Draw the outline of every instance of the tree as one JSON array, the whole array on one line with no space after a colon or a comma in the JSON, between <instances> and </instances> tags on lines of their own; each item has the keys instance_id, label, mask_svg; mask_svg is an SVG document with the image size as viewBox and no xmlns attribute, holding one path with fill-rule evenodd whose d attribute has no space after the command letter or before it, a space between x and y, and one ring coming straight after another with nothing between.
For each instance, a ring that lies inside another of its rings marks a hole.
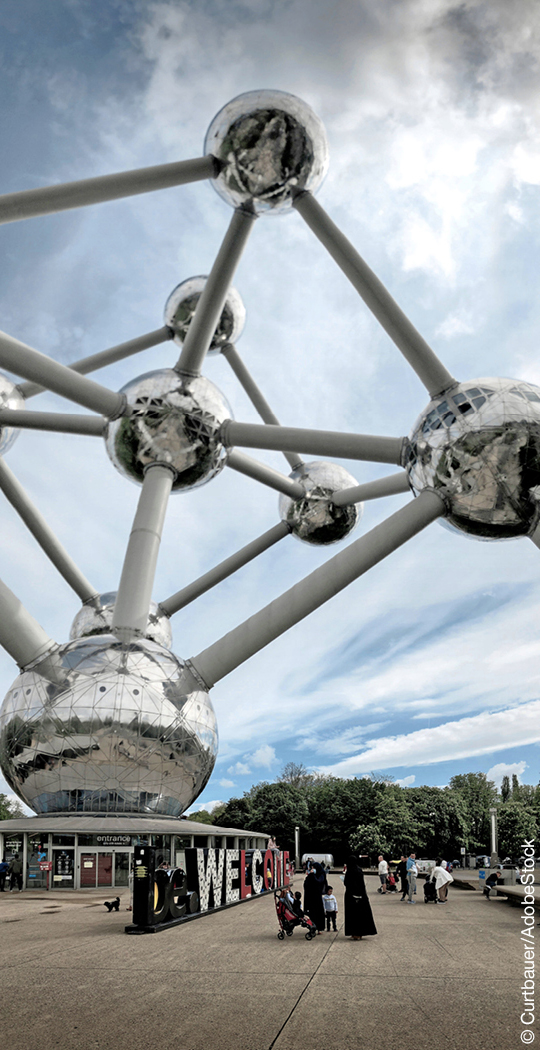
<instances>
[{"instance_id":1,"label":"tree","mask_svg":"<svg viewBox=\"0 0 540 1050\"><path fill-rule=\"evenodd\" d=\"M511 789L509 776L505 775L502 779L501 786L501 798L504 803L511 795Z\"/></svg>"},{"instance_id":2,"label":"tree","mask_svg":"<svg viewBox=\"0 0 540 1050\"><path fill-rule=\"evenodd\" d=\"M434 859L439 855L449 860L458 854L461 846L465 845L468 825L466 808L462 796L447 788L443 789L429 786L423 786L416 788L407 788L405 794L418 825L417 848L421 855Z\"/></svg>"},{"instance_id":3,"label":"tree","mask_svg":"<svg viewBox=\"0 0 540 1050\"><path fill-rule=\"evenodd\" d=\"M26 816L21 803L16 800L10 799L4 794L0 792L0 820L12 819Z\"/></svg>"},{"instance_id":4,"label":"tree","mask_svg":"<svg viewBox=\"0 0 540 1050\"><path fill-rule=\"evenodd\" d=\"M359 824L370 824L375 814L375 803L380 793L369 778L349 779L328 777L319 779L306 796L309 809L309 822L311 831L301 852L330 852L337 863L345 861L350 848L349 841Z\"/></svg>"},{"instance_id":5,"label":"tree","mask_svg":"<svg viewBox=\"0 0 540 1050\"><path fill-rule=\"evenodd\" d=\"M395 859L403 853L407 853L417 847L419 827L414 815L413 809L408 803L406 793L398 786L390 785L380 793L376 803L374 820L368 824L360 824L350 838L350 845L353 850L369 854L380 853L387 855L389 859Z\"/></svg>"},{"instance_id":6,"label":"tree","mask_svg":"<svg viewBox=\"0 0 540 1050\"><path fill-rule=\"evenodd\" d=\"M309 828L309 809L304 793L290 783L279 782L272 784L264 784L254 794L252 800L253 806L250 829L274 835L280 849L285 849L294 855L295 843L295 827L299 826L301 835L305 835Z\"/></svg>"},{"instance_id":7,"label":"tree","mask_svg":"<svg viewBox=\"0 0 540 1050\"><path fill-rule=\"evenodd\" d=\"M222 822L222 816L225 809L225 805L216 806L212 812L202 809L197 812L192 813L185 817L184 819L204 824L219 826Z\"/></svg>"},{"instance_id":8,"label":"tree","mask_svg":"<svg viewBox=\"0 0 540 1050\"><path fill-rule=\"evenodd\" d=\"M289 783L294 787L300 789L308 789L319 782L323 778L319 775L309 771L303 763L295 763L291 761L286 764L276 779L277 782Z\"/></svg>"},{"instance_id":9,"label":"tree","mask_svg":"<svg viewBox=\"0 0 540 1050\"><path fill-rule=\"evenodd\" d=\"M499 810L498 823L499 851L501 855L508 855L516 858L522 855L522 848L524 841L537 838L538 825L535 814L527 805L520 801L512 798L505 803Z\"/></svg>"},{"instance_id":10,"label":"tree","mask_svg":"<svg viewBox=\"0 0 540 1050\"><path fill-rule=\"evenodd\" d=\"M492 781L488 781L485 773L468 773L454 776L450 781L450 787L463 802L466 821L465 834L466 840L465 844L468 850L487 849L490 838L490 831L489 808L495 805L498 797L495 785Z\"/></svg>"}]
</instances>

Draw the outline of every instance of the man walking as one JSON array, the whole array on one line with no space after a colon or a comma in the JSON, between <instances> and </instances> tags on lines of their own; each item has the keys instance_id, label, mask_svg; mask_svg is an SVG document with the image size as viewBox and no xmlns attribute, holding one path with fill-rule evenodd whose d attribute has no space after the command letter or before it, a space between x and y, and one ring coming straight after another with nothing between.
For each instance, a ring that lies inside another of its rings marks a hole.
<instances>
[{"instance_id":1,"label":"man walking","mask_svg":"<svg viewBox=\"0 0 540 1050\"><path fill-rule=\"evenodd\" d=\"M387 890L386 881L387 883L388 868L388 864L383 855L379 855L378 860L378 872L381 884L381 893L386 894Z\"/></svg>"},{"instance_id":2,"label":"man walking","mask_svg":"<svg viewBox=\"0 0 540 1050\"><path fill-rule=\"evenodd\" d=\"M411 852L406 863L408 887L408 903L415 904L414 895L416 892L416 877L418 873L418 869L416 863L416 856L415 852Z\"/></svg>"},{"instance_id":3,"label":"man walking","mask_svg":"<svg viewBox=\"0 0 540 1050\"><path fill-rule=\"evenodd\" d=\"M407 895L408 888L407 877L407 857L402 853L401 858L396 870L396 873L399 877L401 881L401 901L404 901Z\"/></svg>"}]
</instances>

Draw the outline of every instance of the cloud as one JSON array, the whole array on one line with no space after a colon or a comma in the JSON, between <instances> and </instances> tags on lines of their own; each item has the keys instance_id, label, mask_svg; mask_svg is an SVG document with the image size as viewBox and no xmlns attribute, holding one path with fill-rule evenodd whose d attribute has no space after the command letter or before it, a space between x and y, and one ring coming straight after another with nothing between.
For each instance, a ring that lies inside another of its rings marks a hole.
<instances>
[{"instance_id":1,"label":"cloud","mask_svg":"<svg viewBox=\"0 0 540 1050\"><path fill-rule=\"evenodd\" d=\"M496 764L489 769L486 774L487 779L493 781L498 788L501 788L502 779L506 776L511 779L514 774L519 778L524 772L528 764L524 761L519 762L509 763L500 762Z\"/></svg>"},{"instance_id":2,"label":"cloud","mask_svg":"<svg viewBox=\"0 0 540 1050\"><path fill-rule=\"evenodd\" d=\"M416 778L414 774L410 775L400 779L396 779L394 782L398 785L402 787L409 787L414 783Z\"/></svg>"},{"instance_id":3,"label":"cloud","mask_svg":"<svg viewBox=\"0 0 540 1050\"><path fill-rule=\"evenodd\" d=\"M369 747L359 755L328 766L319 768L319 772L342 776L351 776L373 769L417 765L427 765L438 762L458 760L540 741L540 700L507 710L492 712L486 711L479 715L444 724L432 729L427 728L400 736L383 738L371 741Z\"/></svg>"},{"instance_id":4,"label":"cloud","mask_svg":"<svg viewBox=\"0 0 540 1050\"><path fill-rule=\"evenodd\" d=\"M250 757L251 764L256 767L270 768L276 762L276 753L274 748L269 745L261 745Z\"/></svg>"},{"instance_id":5,"label":"cloud","mask_svg":"<svg viewBox=\"0 0 540 1050\"><path fill-rule=\"evenodd\" d=\"M220 787L221 786L227 788L231 788L235 787L235 782L231 780L224 778L223 778L219 780Z\"/></svg>"},{"instance_id":6,"label":"cloud","mask_svg":"<svg viewBox=\"0 0 540 1050\"><path fill-rule=\"evenodd\" d=\"M231 766L226 770L229 774L238 776L243 775L247 775L251 773L251 767L244 763L238 761L232 766Z\"/></svg>"}]
</instances>

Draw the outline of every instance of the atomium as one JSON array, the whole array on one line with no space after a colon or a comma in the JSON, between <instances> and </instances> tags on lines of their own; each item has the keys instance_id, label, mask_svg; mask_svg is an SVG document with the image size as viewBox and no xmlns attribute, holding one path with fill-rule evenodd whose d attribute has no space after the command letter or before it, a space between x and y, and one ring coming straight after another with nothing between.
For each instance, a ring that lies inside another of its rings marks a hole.
<instances>
[{"instance_id":1,"label":"atomium","mask_svg":"<svg viewBox=\"0 0 540 1050\"><path fill-rule=\"evenodd\" d=\"M177 185L207 179L235 211L209 274L178 284L166 302L165 326L67 367L0 333L0 365L23 379L17 388L8 378L0 382L0 452L6 452L20 427L104 437L108 456L121 475L141 488L117 590L101 594L73 561L1 457L0 488L83 605L73 620L70 642L59 646L5 585L0 582L0 642L21 669L0 710L0 764L11 788L38 812L145 812L176 815L191 805L210 778L217 752L217 728L209 692L221 679L435 521L479 540L528 537L540 547L540 388L514 379L456 380L313 196L327 171L328 155L324 127L307 104L281 91L257 91L234 98L214 117L205 139L205 156L175 164ZM244 324L243 306L231 283L257 215L295 209L415 370L431 401L406 438L282 426L234 346ZM187 491L211 481L226 467L280 492L279 518L262 534L156 605L152 597L159 545L170 492ZM171 652L170 618L290 534L316 547L347 539L360 518L363 501L411 495L396 512L348 544L287 591L185 662ZM182 346L178 363L133 378L118 392L87 378L87 373L170 340ZM74 206L73 186L32 189L0 199L0 221L13 221ZM263 422L236 422L225 397L201 371L208 353L220 350ZM133 171L75 183L78 208L133 194ZM87 409L89 416L28 409L29 399L46 389ZM331 458L381 463L400 471L361 484ZM136 171L138 194L171 186L171 164ZM288 475L242 452L243 448L283 453L290 467ZM304 463L303 455L323 458Z\"/></svg>"},{"instance_id":2,"label":"atomium","mask_svg":"<svg viewBox=\"0 0 540 1050\"><path fill-rule=\"evenodd\" d=\"M37 812L141 812L179 816L196 798L210 777L217 753L217 728L213 706L206 691L194 689L181 661L168 650L146 639L126 645L111 635L74 641L60 647L46 663L23 671L10 688L0 713L0 759L3 773L13 790Z\"/></svg>"},{"instance_id":3,"label":"atomium","mask_svg":"<svg viewBox=\"0 0 540 1050\"><path fill-rule=\"evenodd\" d=\"M512 538L529 534L537 525L540 506L540 388L524 382L492 378L460 383L430 403L413 428L405 464L414 493L429 488L441 493L447 502L448 512L443 523L476 538L487 540Z\"/></svg>"},{"instance_id":4,"label":"atomium","mask_svg":"<svg viewBox=\"0 0 540 1050\"><path fill-rule=\"evenodd\" d=\"M102 594L84 604L73 621L70 631L70 640L110 634L116 601L117 591ZM170 650L172 643L172 632L169 618L162 612L156 602L150 601L145 637Z\"/></svg>"},{"instance_id":5,"label":"atomium","mask_svg":"<svg viewBox=\"0 0 540 1050\"><path fill-rule=\"evenodd\" d=\"M106 448L112 462L122 475L136 482L143 482L145 470L152 464L162 464L175 469L173 492L194 488L204 484L221 471L226 461L227 450L220 437L220 425L232 415L231 409L224 397L211 381L202 376L186 377L171 369L163 369L141 376L125 385L121 392L125 394L133 414L109 422L106 437Z\"/></svg>"},{"instance_id":6,"label":"atomium","mask_svg":"<svg viewBox=\"0 0 540 1050\"><path fill-rule=\"evenodd\" d=\"M332 498L336 493L356 486L356 480L343 468L334 463L310 462L302 465L290 473L290 477L302 483L305 489L305 496L295 499L282 494L279 499L279 510L281 519L289 525L294 536L300 540L313 545L326 545L338 542L346 537L357 525L362 513L362 507L353 503L342 506L335 505Z\"/></svg>"},{"instance_id":7,"label":"atomium","mask_svg":"<svg viewBox=\"0 0 540 1050\"><path fill-rule=\"evenodd\" d=\"M295 96L279 91L253 91L241 95L229 102L216 116L210 125L205 139L204 150L218 159L221 168L213 185L221 197L234 207L250 207L257 213L276 214L290 209L294 195L303 190L315 192L323 181L328 165L328 150L324 126L311 108Z\"/></svg>"},{"instance_id":8,"label":"atomium","mask_svg":"<svg viewBox=\"0 0 540 1050\"><path fill-rule=\"evenodd\" d=\"M207 280L206 276L196 276L180 283L172 292L166 302L164 310L164 324L172 330L174 341L181 346L186 337L194 313ZM228 291L218 324L207 351L208 355L219 353L224 345L237 340L242 333L245 323L246 311L239 293L232 286Z\"/></svg>"}]
</instances>

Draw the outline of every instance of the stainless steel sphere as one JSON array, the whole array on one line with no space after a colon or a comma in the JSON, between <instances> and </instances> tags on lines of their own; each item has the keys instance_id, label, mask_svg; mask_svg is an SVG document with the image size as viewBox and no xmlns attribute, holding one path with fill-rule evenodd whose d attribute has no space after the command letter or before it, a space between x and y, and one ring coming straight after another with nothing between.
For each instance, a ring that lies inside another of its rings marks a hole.
<instances>
[{"instance_id":1,"label":"stainless steel sphere","mask_svg":"<svg viewBox=\"0 0 540 1050\"><path fill-rule=\"evenodd\" d=\"M306 490L306 496L296 500L281 493L279 500L279 511L281 519L290 526L293 534L300 540L315 545L328 545L344 539L356 526L363 512L363 504L352 504L344 506L336 506L331 498L335 493L357 485L357 481L344 468L332 463L315 461L304 464L290 473L290 478L303 484Z\"/></svg>"},{"instance_id":2,"label":"stainless steel sphere","mask_svg":"<svg viewBox=\"0 0 540 1050\"><path fill-rule=\"evenodd\" d=\"M217 158L222 167L213 184L220 196L235 208L243 206L260 214L281 212L291 209L294 194L302 190L317 191L328 169L328 147L323 124L310 107L296 96L280 91L260 90L246 93L234 98L215 116L206 134L204 152Z\"/></svg>"},{"instance_id":3,"label":"stainless steel sphere","mask_svg":"<svg viewBox=\"0 0 540 1050\"><path fill-rule=\"evenodd\" d=\"M207 280L207 276L195 276L176 286L166 302L164 312L164 324L174 332L173 340L181 346L184 342L192 318ZM217 327L212 339L208 354L218 354L224 345L230 342L235 342L240 336L244 328L246 313L244 305L238 291L232 287L228 291L224 307Z\"/></svg>"},{"instance_id":4,"label":"stainless steel sphere","mask_svg":"<svg viewBox=\"0 0 540 1050\"><path fill-rule=\"evenodd\" d=\"M0 766L9 786L37 813L86 811L152 813L180 816L203 790L213 769L217 753L217 731L215 715L208 693L193 688L193 679L184 672L184 665L172 652L146 639L124 645L112 635L77 640L60 647L56 655L56 684L39 671L39 666L21 673L10 688L0 711Z\"/></svg>"},{"instance_id":5,"label":"stainless steel sphere","mask_svg":"<svg viewBox=\"0 0 540 1050\"><path fill-rule=\"evenodd\" d=\"M410 436L410 446L405 463L412 488L417 494L425 488L434 489L445 497L449 511L442 523L480 539L502 539L528 535L536 527L540 508L540 388L528 383L511 379L487 378L457 384L443 396L433 399L418 419Z\"/></svg>"},{"instance_id":6,"label":"stainless steel sphere","mask_svg":"<svg viewBox=\"0 0 540 1050\"><path fill-rule=\"evenodd\" d=\"M70 640L106 634L110 634L117 592L107 592L100 595L97 604L85 603L76 615L70 630ZM170 650L172 642L172 633L170 619L160 609L156 602L151 600L147 628L143 636Z\"/></svg>"},{"instance_id":7,"label":"stainless steel sphere","mask_svg":"<svg viewBox=\"0 0 540 1050\"><path fill-rule=\"evenodd\" d=\"M0 372L0 409L22 410L27 406L24 398L13 382ZM4 423L0 428L0 455L4 455L14 443L20 432L19 430Z\"/></svg>"},{"instance_id":8,"label":"stainless steel sphere","mask_svg":"<svg viewBox=\"0 0 540 1050\"><path fill-rule=\"evenodd\" d=\"M121 474L133 481L142 482L145 468L151 464L162 464L173 467L176 473L172 491L180 491L201 486L219 473L226 461L227 451L219 436L219 428L225 420L233 416L226 399L212 382L204 377L184 377L171 368L143 374L122 388L133 411L132 415L124 416L109 423L105 435L106 449L113 463Z\"/></svg>"}]
</instances>

